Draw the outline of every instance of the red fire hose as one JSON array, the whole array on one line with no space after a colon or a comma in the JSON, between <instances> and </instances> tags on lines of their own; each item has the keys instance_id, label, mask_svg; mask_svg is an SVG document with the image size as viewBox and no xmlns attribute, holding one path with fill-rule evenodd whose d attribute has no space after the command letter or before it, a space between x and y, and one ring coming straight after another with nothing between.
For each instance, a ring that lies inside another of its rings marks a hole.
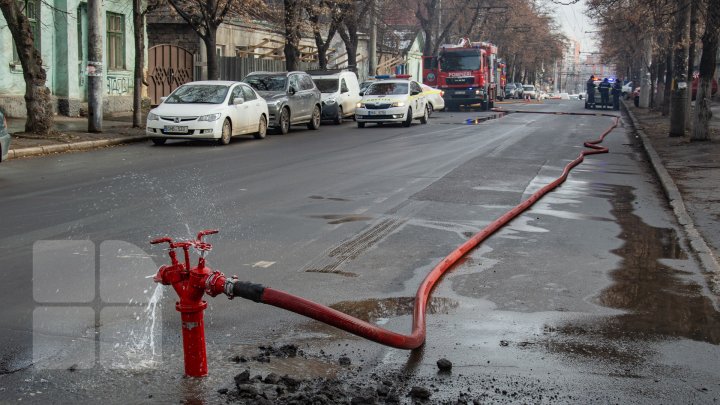
<instances>
[{"instance_id":1,"label":"red fire hose","mask_svg":"<svg viewBox=\"0 0 720 405\"><path fill-rule=\"evenodd\" d=\"M155 282L173 286L180 299L176 304L176 308L182 315L182 328L185 374L192 377L203 377L208 373L203 316L208 303L203 299L205 294L214 297L222 293L231 298L236 296L282 308L311 318L379 343L401 349L416 349L424 343L426 332L426 307L430 294L442 275L469 251L531 206L543 196L565 181L571 169L583 161L586 155L608 152L608 149L598 145L619 124L619 116L607 114L517 111L494 109L499 113L529 113L607 116L614 118L613 122L598 139L583 143L589 150L582 151L578 157L566 165L560 177L533 194L527 199L494 221L451 253L435 266L419 286L414 304L412 333L408 335L392 332L325 306L282 291L247 282L239 282L235 276L229 278L221 272L210 269L206 264L205 256L212 249L212 245L204 241L203 237L217 233L217 230L205 230L198 233L196 239L189 241L173 241L169 236L151 240L152 244L168 244L168 254L172 263L160 267L154 278ZM189 252L191 247L199 251L200 255L197 266L191 266ZM179 261L176 249L183 249L184 262Z\"/></svg>"},{"instance_id":2,"label":"red fire hose","mask_svg":"<svg viewBox=\"0 0 720 405\"><path fill-rule=\"evenodd\" d=\"M401 349L416 349L424 343L426 332L426 307L430 295L441 276L468 252L530 207L542 197L564 182L572 169L583 161L585 156L594 154L607 153L608 149L599 145L604 139L619 123L619 117L611 114L593 113L577 113L543 112L494 109L500 113L532 113L560 115L580 115L613 117L613 122L598 139L584 142L584 146L591 149L582 151L575 159L567 164L559 177L495 220L452 252L433 268L420 285L415 297L412 332L408 335L393 332L361 320L328 307L282 291L259 285L235 281L232 291L233 296L238 296L282 308L319 321L381 344Z\"/></svg>"},{"instance_id":3,"label":"red fire hose","mask_svg":"<svg viewBox=\"0 0 720 405\"><path fill-rule=\"evenodd\" d=\"M441 276L468 252L534 204L543 196L563 183L572 169L583 161L586 155L607 153L608 149L599 145L610 132L619 125L619 116L599 113L576 113L496 110L493 110L500 113L538 113L543 114L603 116L613 118L613 124L608 127L598 139L584 142L584 146L590 149L583 151L572 161L566 165L561 175L555 180L537 191L524 201L501 216L456 249L435 266L425 278L417 291L414 304L412 332L408 335L401 334L387 330L325 306L282 291L245 282L233 281L232 292L226 291L230 296L238 296L282 308L319 321L381 344L401 349L416 349L424 343L426 332L426 307L430 294Z\"/></svg>"}]
</instances>

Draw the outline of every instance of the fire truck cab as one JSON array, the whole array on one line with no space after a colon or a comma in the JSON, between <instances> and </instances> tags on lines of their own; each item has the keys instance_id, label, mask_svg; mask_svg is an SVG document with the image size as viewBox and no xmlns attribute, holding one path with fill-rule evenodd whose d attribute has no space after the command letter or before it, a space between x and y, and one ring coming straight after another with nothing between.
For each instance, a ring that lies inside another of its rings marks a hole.
<instances>
[{"instance_id":1,"label":"fire truck cab","mask_svg":"<svg viewBox=\"0 0 720 405\"><path fill-rule=\"evenodd\" d=\"M497 97L502 75L503 66L497 60L497 46L487 42L470 42L466 37L456 45L442 45L437 57L424 57L423 66L423 82L428 85L435 86L443 91L446 108L450 110L457 109L462 105L468 108L480 106L483 111L494 107L494 103Z\"/></svg>"}]
</instances>

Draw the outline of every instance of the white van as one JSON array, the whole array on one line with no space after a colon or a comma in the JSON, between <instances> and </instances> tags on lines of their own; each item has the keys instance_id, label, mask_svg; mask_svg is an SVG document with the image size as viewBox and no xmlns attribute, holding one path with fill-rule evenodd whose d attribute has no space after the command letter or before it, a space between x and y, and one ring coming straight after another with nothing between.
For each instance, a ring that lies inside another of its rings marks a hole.
<instances>
[{"instance_id":1,"label":"white van","mask_svg":"<svg viewBox=\"0 0 720 405\"><path fill-rule=\"evenodd\" d=\"M314 81L317 88L321 91L322 105L322 119L331 120L336 124L341 124L343 119L347 117L354 117L357 104L360 100L358 79L354 72L343 70L329 70L325 71L308 71Z\"/></svg>"}]
</instances>

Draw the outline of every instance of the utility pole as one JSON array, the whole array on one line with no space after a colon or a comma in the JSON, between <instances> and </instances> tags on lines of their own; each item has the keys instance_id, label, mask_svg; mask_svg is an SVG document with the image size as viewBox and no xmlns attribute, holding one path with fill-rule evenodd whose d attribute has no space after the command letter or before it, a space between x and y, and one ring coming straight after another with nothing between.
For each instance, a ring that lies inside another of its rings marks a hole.
<instances>
[{"instance_id":1,"label":"utility pole","mask_svg":"<svg viewBox=\"0 0 720 405\"><path fill-rule=\"evenodd\" d=\"M104 66L102 62L103 58L103 29L102 0L88 0L88 64L87 68L88 82L88 133L102 132L103 110L103 88Z\"/></svg>"},{"instance_id":2,"label":"utility pole","mask_svg":"<svg viewBox=\"0 0 720 405\"><path fill-rule=\"evenodd\" d=\"M377 24L376 3L374 0L371 9L371 29L370 33L369 56L369 75L374 77L377 73Z\"/></svg>"},{"instance_id":3,"label":"utility pole","mask_svg":"<svg viewBox=\"0 0 720 405\"><path fill-rule=\"evenodd\" d=\"M670 128L669 137L679 137L684 136L687 117L688 79L688 56L690 13L690 5L688 0L680 0L677 2L678 8L676 11L675 37L674 44L675 49L673 65L673 77L671 94Z\"/></svg>"}]
</instances>

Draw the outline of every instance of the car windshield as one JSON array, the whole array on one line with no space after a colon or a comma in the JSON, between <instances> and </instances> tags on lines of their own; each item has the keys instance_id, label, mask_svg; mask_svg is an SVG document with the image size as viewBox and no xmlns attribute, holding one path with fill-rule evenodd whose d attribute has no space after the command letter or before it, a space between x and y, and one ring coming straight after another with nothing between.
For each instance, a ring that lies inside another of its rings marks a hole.
<instances>
[{"instance_id":1,"label":"car windshield","mask_svg":"<svg viewBox=\"0 0 720 405\"><path fill-rule=\"evenodd\" d=\"M513 84L507 84L506 87L506 89L514 89L516 86Z\"/></svg>"},{"instance_id":2,"label":"car windshield","mask_svg":"<svg viewBox=\"0 0 720 405\"><path fill-rule=\"evenodd\" d=\"M337 93L339 86L339 79L313 79L317 88L323 93Z\"/></svg>"},{"instance_id":3,"label":"car windshield","mask_svg":"<svg viewBox=\"0 0 720 405\"><path fill-rule=\"evenodd\" d=\"M408 94L408 83L375 83L371 84L365 93L365 95L401 95Z\"/></svg>"},{"instance_id":4,"label":"car windshield","mask_svg":"<svg viewBox=\"0 0 720 405\"><path fill-rule=\"evenodd\" d=\"M165 101L166 104L218 104L223 103L230 87L226 85L183 85L174 91Z\"/></svg>"},{"instance_id":5,"label":"car windshield","mask_svg":"<svg viewBox=\"0 0 720 405\"><path fill-rule=\"evenodd\" d=\"M523 86L523 89L527 91L533 91L535 90L534 86L530 85L528 86Z\"/></svg>"},{"instance_id":6,"label":"car windshield","mask_svg":"<svg viewBox=\"0 0 720 405\"><path fill-rule=\"evenodd\" d=\"M264 76L258 75L252 75L254 76L249 76L244 79L244 82L249 84L252 87L258 91L284 91L286 86L287 77L283 75L268 75Z\"/></svg>"},{"instance_id":7,"label":"car windshield","mask_svg":"<svg viewBox=\"0 0 720 405\"><path fill-rule=\"evenodd\" d=\"M440 59L440 70L445 71L476 70L480 69L480 56L479 51L473 50L467 51L456 51L443 53Z\"/></svg>"}]
</instances>

